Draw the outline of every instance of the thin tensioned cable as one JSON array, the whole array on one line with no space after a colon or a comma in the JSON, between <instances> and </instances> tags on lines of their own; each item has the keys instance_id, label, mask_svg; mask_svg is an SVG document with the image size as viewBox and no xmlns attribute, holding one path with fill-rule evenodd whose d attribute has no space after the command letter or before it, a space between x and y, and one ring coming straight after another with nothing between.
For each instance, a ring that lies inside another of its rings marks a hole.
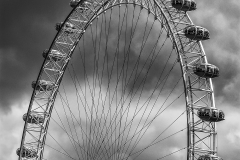
<instances>
[{"instance_id":1,"label":"thin tensioned cable","mask_svg":"<svg viewBox=\"0 0 240 160\"><path fill-rule=\"evenodd\" d=\"M101 151L102 146L106 152L105 156L109 157L113 153L114 153L124 146L123 136L125 133L121 128L127 129L129 127L129 123L127 125L127 118L123 122L123 113L129 114L129 108L132 101L136 94L139 90L141 96L142 94L148 73L145 76L141 82L142 86L138 86L136 91L128 96L124 97L125 92L126 94L127 85L130 81L129 77L127 81L127 70L124 69L124 67L119 67L118 61L119 57L120 47L119 42L122 35L121 33L124 20L122 18L122 25L118 25L118 38L116 47L116 51L114 54L117 60L116 63L117 80L118 78L114 92L111 92L110 87L111 80L113 75L114 62L111 67L109 64L110 59L107 55L108 50L106 44L103 67L102 76L99 75L99 70L98 66L100 61L100 41L98 44L97 39L101 39L102 33L102 25L98 26L98 24L102 24L104 18L102 18L102 23L97 20L96 31L100 26L101 30L100 37L98 37L97 33L93 31L94 27L90 27L91 31L91 35L94 53L93 74L91 79L85 67L86 61L85 54L88 54L83 47L84 52L81 56L84 68L85 91L81 91L83 96L90 90L90 97L93 102L88 105L87 97L85 96L83 102L83 107L85 108L86 120L90 120L89 125L86 125L86 130L89 130L89 137L85 140L87 144L87 150L88 154L92 155L97 156L97 152ZM144 69L139 67L140 61L140 57L150 34L151 29L147 35L146 31L147 25L146 25L143 33L143 37L141 43L140 55L138 57L131 75L133 79L133 86L135 86L139 75L138 71ZM78 116L80 120L80 104L78 101L81 97L81 93L78 89L76 84L78 80L76 73L73 68L73 81L76 92L78 109ZM103 73L105 67L107 74L107 90L106 92L101 88L103 83ZM104 107L100 103L101 101L110 105L107 115L105 111L100 111L100 107ZM154 91L163 83L162 88L163 88L167 80L167 78L160 81L161 77L155 86ZM149 103L152 99L152 93L142 107L146 107L142 116L145 115L146 108L148 107ZM71 116L72 122L77 139L78 139L78 135L76 129L74 119L76 119L69 110ZM129 67L129 54L127 54L125 58L127 58L123 65ZM117 92L118 86L121 83L125 84L121 88L122 96ZM133 146L137 145L141 139L140 134L137 134L138 136ZM105 123L110 120L110 124L105 126L101 127L102 119ZM108 138L109 132L106 132L106 128L112 135L113 132L113 137L118 138L116 139ZM149 60L151 61L150 66L154 63L156 57L152 56ZM117 102L115 110L111 109L111 105L112 105L114 101ZM123 108L129 98L131 100L126 109ZM148 120L148 117L144 123L145 129L150 126L150 124L146 124ZM138 112L144 110L140 108L134 114L135 117L138 113ZM107 40L109 35L109 27L107 32L105 32ZM125 41L124 47L124 51L128 48ZM139 100L141 97L140 95L138 98L137 106L139 106ZM100 145L99 149L91 145L93 145ZM109 147L104 146L104 141L110 143L106 143ZM98 85L100 86L99 94L97 93ZM167 77L171 74L172 68L167 75ZM111 95L109 94L115 93L108 98L107 99L107 95ZM94 97L96 97L98 101L94 101ZM130 129L131 128L133 120L130 123ZM125 9L124 15L127 14ZM107 92L105 99L103 93L104 95ZM126 22L126 29L127 27L127 20ZM128 53L131 52L129 48ZM108 22L109 26L111 21ZM125 34L125 40L126 38L126 31ZM109 151L106 150L110 147ZM108 25L105 23L105 27ZM78 81L78 87L80 84ZM137 127L134 133L136 133ZM130 147L131 143L128 143ZM148 67L148 72L150 69ZM68 108L70 108L68 103ZM110 145L115 143L115 145ZM106 16L104 16L106 20ZM168 96L166 100L169 98ZM98 112L102 112L99 114Z\"/></svg>"}]
</instances>

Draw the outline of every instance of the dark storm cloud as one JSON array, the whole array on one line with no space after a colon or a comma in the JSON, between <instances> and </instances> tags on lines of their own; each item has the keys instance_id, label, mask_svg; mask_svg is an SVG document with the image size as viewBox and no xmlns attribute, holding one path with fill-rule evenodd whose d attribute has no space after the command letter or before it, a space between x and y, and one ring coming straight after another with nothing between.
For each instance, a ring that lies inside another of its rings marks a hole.
<instances>
[{"instance_id":1,"label":"dark storm cloud","mask_svg":"<svg viewBox=\"0 0 240 160\"><path fill-rule=\"evenodd\" d=\"M3 2L0 7L4 6L4 18L1 19L1 26L5 29L1 32L0 63L1 81L0 86L1 90L0 97L0 107L5 111L9 111L11 104L20 102L22 97L25 93L29 96L31 93L30 83L36 78L43 60L41 54L42 50L49 46L56 32L54 29L55 22L63 20L69 12L68 1L51 0L39 1L35 1L31 0L25 1L12 0ZM223 97L225 104L234 100L239 99L238 94L240 85L238 81L239 70L238 67L239 62L236 57L231 55L239 55L239 41L234 40L233 31L235 35L239 34L239 30L233 30L238 19L235 13L238 13L232 2L234 1L213 1L204 0L196 2L200 4L196 12L197 16L193 20L195 24L204 26L210 30L212 39L204 44L205 49L210 63L216 64L221 70L221 77L214 80L215 92L218 97ZM3 128L5 135L13 134L19 132L13 142L4 139L4 141L0 140L9 146L9 150L4 144L4 153L0 157L7 158L6 153L12 153L12 157L16 158L15 150L19 145L18 143L16 147L16 141L20 142L20 138L23 124L18 124L22 114L16 107L12 116L5 119ZM137 160L151 159L148 157L154 157L153 153L157 154L168 147L161 146L141 155ZM153 71L162 66L162 60L158 59L160 64L155 64L151 73L149 74L150 78L145 89L151 89L153 85L151 78L159 76ZM223 15L223 19L222 23L214 24L217 15ZM224 148L226 152L233 148L231 145L223 145L219 148ZM236 146L231 152L231 156L236 158L237 153ZM8 128L6 127L9 122L14 122L14 117L18 123L11 124L11 129ZM165 146L177 147L173 143L168 141ZM143 72L138 80L138 86L144 77ZM132 49L131 56L134 60L136 53ZM223 125L223 130L230 130L228 125ZM131 80L130 89L136 87ZM183 141L181 137L172 140L175 141ZM231 123L237 123L237 116ZM57 138L62 141L59 131ZM60 158L53 154L55 159ZM230 86L228 93L226 87ZM208 10L211 14L205 14ZM5 40L2 43L2 36ZM157 130L154 134L159 134ZM226 158L227 153L223 153ZM210 11L214 11L213 15ZM233 105L225 105L230 107ZM1 138L5 138L4 134ZM235 9L231 10L232 6ZM141 66L144 66L141 61ZM12 129L15 129L13 133Z\"/></svg>"},{"instance_id":2,"label":"dark storm cloud","mask_svg":"<svg viewBox=\"0 0 240 160\"><path fill-rule=\"evenodd\" d=\"M2 36L4 40L0 43L1 61L1 75L5 75L1 80L0 86L1 88L1 96L0 107L5 111L11 110L10 109L11 104L16 103L22 99L25 94L31 94L31 89L30 85L32 81L36 79L42 62L43 60L41 54L44 49L49 47L56 32L54 28L56 21L63 21L66 16L69 12L70 8L68 5L68 1L53 1L26 1L22 2L18 1L6 1L2 3L3 10L2 11L3 15L1 21L4 22L1 26L3 29ZM145 73L143 72L140 76L137 83L131 82L130 81L129 88L133 89L140 85ZM155 76L155 69L160 66L154 65L148 76ZM134 52L131 48L131 60L137 58L136 54L132 54ZM152 88L151 82L147 82L148 88ZM112 24L113 30L119 25L116 22L114 26ZM143 62L141 62L139 66L143 66ZM158 64L162 66L161 60ZM112 43L112 46L117 45ZM155 34L151 35L155 37ZM127 42L129 42L128 38Z\"/></svg>"},{"instance_id":3,"label":"dark storm cloud","mask_svg":"<svg viewBox=\"0 0 240 160\"><path fill-rule=\"evenodd\" d=\"M92 26L88 28L79 43L79 48L77 48L73 56L74 69L75 68L81 71L77 71L79 79L84 79L84 71L90 78L95 78L90 76L97 73L103 80L105 86L114 81L115 82L120 80L120 84L126 87L127 92L133 93L137 91L139 92L142 90L147 92L159 86L158 84L166 78L167 73L170 71L176 59L176 54L174 50L168 62L168 58L171 52L171 47L169 39L166 41L166 45L162 48L161 47L167 34L164 31L162 35L159 26L160 26L160 22L155 22L151 31L150 30L152 22L147 25L145 35L144 32L144 27L145 29L147 19L143 15L148 14L143 12L136 28L132 27L136 25L137 16L133 19L134 23L130 21L132 17L130 7L129 15L126 16L124 20L122 15L119 25L118 14L114 15L114 13L119 11L117 9L113 11L113 18L109 18L109 12L104 15L108 18L105 26L105 22L98 31L92 31L92 28L97 28L101 23L102 19L101 15L98 20L94 21ZM175 83L174 78L182 76L180 70L174 69L168 78L168 82L165 88L171 88ZM88 44L94 44L91 37L96 33L97 32L96 36L97 38L97 47L88 47ZM161 39L155 49L154 46L161 34ZM120 28L122 24L121 33L116 33L116 28ZM127 28L126 28L126 17L130 17ZM108 24L111 24L108 33L105 33ZM153 16L149 16L149 21L153 21ZM175 68L179 68L179 64L175 64ZM124 6L120 12L124 12ZM100 34L108 36L100 37ZM137 10L135 14L138 14L139 10ZM94 61L94 56L98 60ZM109 19L113 20L110 23ZM119 37L118 34L122 34ZM84 63L85 67L82 67ZM164 82L160 83L164 85ZM81 70L83 68L86 70Z\"/></svg>"},{"instance_id":4,"label":"dark storm cloud","mask_svg":"<svg viewBox=\"0 0 240 160\"><path fill-rule=\"evenodd\" d=\"M3 48L14 48L16 53L11 50L10 51L14 58L19 61L23 62L18 69L21 76L15 85L17 90L17 91L13 89L9 91L8 87L8 91L12 96L5 95L5 101L1 102L6 106L10 106L13 101L13 97L15 102L20 98L19 95L24 93L30 86L31 81L37 76L40 66L42 62L42 58L40 54L44 48L42 46L49 45L55 32L53 28L54 23L50 22L47 20L43 20L46 24L42 26L40 25L36 25L36 21L33 22L33 26L29 24L30 25L23 25L22 31L26 29L24 36L25 40L22 47L20 42L16 40L19 44L17 44L12 47L11 44L5 44ZM136 73L140 76L135 80L134 78L130 79L128 87L129 91L134 90L139 87L144 79L144 75L146 74L146 71L149 66L149 62L145 65L144 61L145 61L149 54L149 47L144 52L142 57L138 65L139 70L136 70ZM159 68L163 68L166 61L167 57L163 56L157 58L148 75L148 78L146 82L146 87L143 89L148 90L153 89L156 83L151 80L159 77L160 71L156 74ZM130 72L134 67L139 54L139 49L136 49L138 40L141 36L141 33L138 33L138 37L135 41L136 47L129 50L129 68ZM37 37L41 39L36 41L40 43L33 43L31 40L32 36L38 36L36 35L31 35L35 33L33 30L34 29L38 30L38 35L44 35L43 37ZM54 130L52 132L57 132L55 137L58 141L65 142L61 135L64 131L59 131L53 127ZM92 64L91 59L94 53L89 45L89 53L86 58L87 59L87 63L90 67ZM113 50L115 50L115 42L117 41L112 41L111 46L114 46L114 47L110 49L109 58L109 63L113 62L114 56L112 56ZM120 57L119 65L123 65L124 57L124 51L122 50L118 53ZM68 153L74 152L69 141L63 144L65 148L71 151ZM152 155L147 152L141 155L138 159L140 160L146 157L150 158ZM18 63L14 62L9 56L5 56L6 62L13 61L12 64L14 68ZM52 153L53 159L57 159L61 157L60 154L56 155ZM49 15L33 15L40 19L44 19L43 17ZM89 77L93 72L91 68L87 70ZM110 75L106 72L104 72L104 78L106 79ZM20 39L23 39L23 36L20 32L18 28L17 31L21 37ZM112 73L116 76L116 65ZM128 72L124 74L128 77L130 77L130 73ZM26 82L26 81L26 77L30 77L27 79L31 79L30 82ZM6 77L5 81L9 79L10 75ZM8 71L12 71L13 69L9 67ZM84 75L80 72L78 72L80 76ZM8 64L2 63L3 67ZM10 85L15 82L9 81ZM24 16L28 17L28 14L24 15L23 13L23 18ZM55 144L50 141L47 142L51 144ZM92 148L99 148L97 145ZM151 44L152 40L147 43ZM143 68L143 72L139 71ZM99 73L103 70L99 69ZM58 9L57 13L61 12ZM24 20L19 20L19 23ZM25 71L31 69L31 71ZM24 82L24 85L20 84ZM31 88L30 90L27 92L31 92ZM109 145L107 142L105 145ZM46 156L48 153L46 150ZM78 61L79 59L74 58ZM33 12L32 10L28 12ZM101 61L104 59L102 57ZM49 129L49 134L51 131ZM47 39L47 41L43 41ZM26 62L30 61L30 63ZM22 55L23 57L19 56ZM166 35L163 36L166 37ZM23 47L23 49L20 48ZM63 122L66 123L66 121Z\"/></svg>"},{"instance_id":5,"label":"dark storm cloud","mask_svg":"<svg viewBox=\"0 0 240 160\"><path fill-rule=\"evenodd\" d=\"M0 63L0 73L1 71L0 86L1 89L0 94L1 99L0 102L0 107L2 111L8 111L12 108L10 106L15 103L19 103L25 94L30 95L31 91L30 87L31 81L35 80L38 74L43 59L41 54L44 49L50 46L56 32L54 28L56 21L63 21L70 9L68 5L68 1L49 0L41 1L34 1L28 0L24 1L12 0L10 1L1 1L1 32L0 55L1 58Z\"/></svg>"}]
</instances>

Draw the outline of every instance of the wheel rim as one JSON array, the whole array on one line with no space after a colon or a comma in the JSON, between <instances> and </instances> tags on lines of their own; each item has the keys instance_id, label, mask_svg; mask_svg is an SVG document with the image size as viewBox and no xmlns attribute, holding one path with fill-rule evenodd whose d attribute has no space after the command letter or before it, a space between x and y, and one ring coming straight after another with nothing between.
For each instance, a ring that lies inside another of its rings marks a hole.
<instances>
[{"instance_id":1,"label":"wheel rim","mask_svg":"<svg viewBox=\"0 0 240 160\"><path fill-rule=\"evenodd\" d=\"M191 68L195 63L199 62L207 63L207 61L201 42L187 39L181 32L185 27L193 25L193 24L187 14L170 7L170 3L162 0L160 1L156 1L152 4L147 1L136 1L120 2L107 1L104 3L95 3L90 5L87 13L90 9L95 11L87 14L89 18L85 15L86 22L82 26L82 22L77 24L78 28L82 28L83 32L77 34L69 39L66 35L61 34L61 31L57 34L50 48L51 49L61 50L61 52L66 54L67 58L57 66L55 62L45 58L45 59L41 68L37 81L44 79L53 82L55 86L51 93L44 92L44 94L37 91L35 86L29 107L28 114L32 111L35 111L40 108L44 108L44 120L43 127L39 127L40 135L36 134L36 129L32 135L31 131L31 127L29 124L25 123L22 139L21 146L28 146L30 143L31 148L36 149L39 155L37 159L43 159L43 153L45 141L51 114L57 93L58 87L60 85L64 73L72 55L85 31L95 19L99 15L104 14L104 10L111 8L120 4L134 4L146 9L151 13L160 21L172 42L176 52L181 66L185 96L187 107L187 122L188 132L187 153L188 159L197 159L199 156L207 153L217 155L217 148L215 140L216 138L216 124L213 122L203 122L196 116L197 108L204 106L205 107L211 107L215 108L213 91L211 79L200 78L193 74ZM63 23L69 22L74 23L74 18L81 17L79 20L83 20L83 13L80 13L76 6ZM49 101L43 105L42 99L48 99L51 97ZM29 143L28 136L35 137L33 141ZM52 71L53 68L58 69L57 73ZM175 21L177 16L180 21ZM34 103L38 104L38 106L34 106ZM207 134L202 134L203 130ZM195 88L198 84L199 88ZM21 155L18 159L22 159Z\"/></svg>"}]
</instances>

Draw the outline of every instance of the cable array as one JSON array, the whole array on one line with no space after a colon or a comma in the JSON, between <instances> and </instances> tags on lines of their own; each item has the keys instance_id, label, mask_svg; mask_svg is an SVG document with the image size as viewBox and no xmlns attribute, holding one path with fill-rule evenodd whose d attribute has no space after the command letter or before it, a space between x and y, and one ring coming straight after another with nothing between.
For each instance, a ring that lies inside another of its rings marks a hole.
<instances>
[{"instance_id":1,"label":"cable array","mask_svg":"<svg viewBox=\"0 0 240 160\"><path fill-rule=\"evenodd\" d=\"M71 157L66 151L62 149L61 145L57 145L60 150L53 149L73 159L129 159L129 157L136 159L145 151L184 130L182 129L160 140L159 139L185 112L182 113L170 124L150 143L142 148L138 147L148 130L157 119L183 95L183 90L179 95L173 94L176 88L181 88L179 83L182 79L181 74L173 75L176 71L177 57L168 35L163 27L155 34L156 27L162 26L158 21L154 20L153 16L145 11L138 7L130 7L126 5L125 7L117 7L101 15L88 29L79 43L72 63L68 65L66 76L58 93L62 108L59 106L53 108L56 114L59 122L53 120L66 134L71 145L69 148L75 152L75 158ZM70 99L75 102L70 104L69 92L76 97ZM66 85L71 85L71 90L66 91ZM65 111L61 117L58 110ZM143 15L146 15L146 19L142 20ZM152 92L146 92L150 88ZM134 45L140 44L137 48ZM151 83L154 77L155 82ZM174 81L169 80L174 77Z\"/></svg>"}]
</instances>

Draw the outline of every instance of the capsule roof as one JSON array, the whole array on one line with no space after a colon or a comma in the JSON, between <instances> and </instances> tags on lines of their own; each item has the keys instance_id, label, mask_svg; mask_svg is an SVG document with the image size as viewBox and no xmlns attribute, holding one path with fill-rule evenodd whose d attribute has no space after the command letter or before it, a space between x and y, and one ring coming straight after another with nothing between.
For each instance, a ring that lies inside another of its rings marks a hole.
<instances>
[{"instance_id":1,"label":"capsule roof","mask_svg":"<svg viewBox=\"0 0 240 160\"><path fill-rule=\"evenodd\" d=\"M30 113L28 117L28 121L26 122L31 123L37 124L38 123L43 123L44 121L44 117L41 115L34 113ZM27 114L26 112L23 116L23 120L26 121L27 119Z\"/></svg>"},{"instance_id":2,"label":"capsule roof","mask_svg":"<svg viewBox=\"0 0 240 160\"><path fill-rule=\"evenodd\" d=\"M53 89L54 87L54 83L50 81L43 80L39 80L39 81L40 82L36 83L36 81L34 81L33 80L32 85L33 90L35 87L35 85L36 87L36 90L43 91L49 91ZM37 84L37 87L36 85Z\"/></svg>"},{"instance_id":3,"label":"capsule roof","mask_svg":"<svg viewBox=\"0 0 240 160\"><path fill-rule=\"evenodd\" d=\"M198 112L198 117L204 121L214 122L218 122L226 119L224 119L225 116L222 110L219 110L215 108L205 107L203 107L199 109Z\"/></svg>"},{"instance_id":4,"label":"capsule roof","mask_svg":"<svg viewBox=\"0 0 240 160\"><path fill-rule=\"evenodd\" d=\"M196 2L193 0L171 0L171 3L173 7L179 10L187 12L185 11L191 11L196 10Z\"/></svg>"},{"instance_id":5,"label":"capsule roof","mask_svg":"<svg viewBox=\"0 0 240 160\"><path fill-rule=\"evenodd\" d=\"M61 53L60 51L54 50L52 49L49 54L48 53L50 51L47 49L43 51L42 55L45 59L46 58L46 56L48 60L52 59L54 61L59 61L65 57L66 57L66 55ZM48 57L47 57L47 53L48 55Z\"/></svg>"},{"instance_id":6,"label":"capsule roof","mask_svg":"<svg viewBox=\"0 0 240 160\"><path fill-rule=\"evenodd\" d=\"M26 158L33 158L37 157L37 153L36 150L30 149L23 146L22 148L21 157ZM18 148L16 152L17 155L20 156L20 148Z\"/></svg>"},{"instance_id":7,"label":"capsule roof","mask_svg":"<svg viewBox=\"0 0 240 160\"><path fill-rule=\"evenodd\" d=\"M208 30L202 27L198 26L189 26L185 28L184 31L185 36L190 39L195 40L199 40L197 41L204 40L210 39L209 35L210 35Z\"/></svg>"},{"instance_id":8,"label":"capsule roof","mask_svg":"<svg viewBox=\"0 0 240 160\"><path fill-rule=\"evenodd\" d=\"M75 25L69 22L66 22L63 27L63 22L59 22L58 24L57 22L55 27L57 31L60 31L62 27L62 30L63 32L68 34L72 34L76 32L80 32L79 31L75 26Z\"/></svg>"},{"instance_id":9,"label":"capsule roof","mask_svg":"<svg viewBox=\"0 0 240 160\"><path fill-rule=\"evenodd\" d=\"M208 155L203 155L199 156L197 160L220 160L221 158L215 155L214 155L206 154Z\"/></svg>"},{"instance_id":10,"label":"capsule roof","mask_svg":"<svg viewBox=\"0 0 240 160\"><path fill-rule=\"evenodd\" d=\"M212 64L200 63L202 64L198 64L194 67L193 72L200 77L207 78L212 78L219 77L219 68Z\"/></svg>"}]
</instances>

